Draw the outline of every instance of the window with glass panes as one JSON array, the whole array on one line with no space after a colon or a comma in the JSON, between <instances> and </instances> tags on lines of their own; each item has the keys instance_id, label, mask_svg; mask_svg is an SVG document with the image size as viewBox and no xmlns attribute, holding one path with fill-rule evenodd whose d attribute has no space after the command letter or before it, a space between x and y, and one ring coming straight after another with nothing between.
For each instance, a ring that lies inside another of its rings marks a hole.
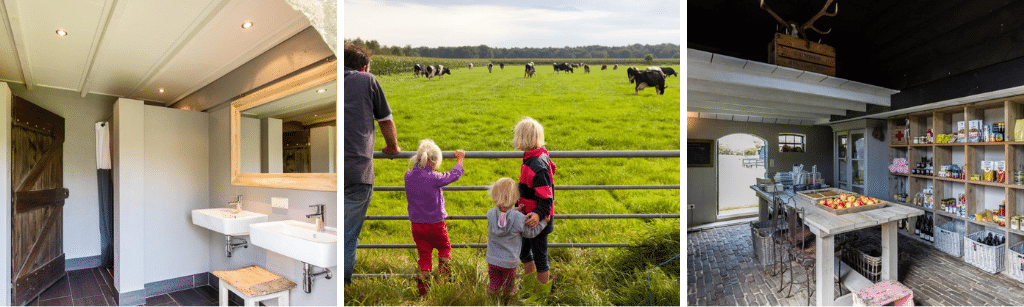
<instances>
[{"instance_id":1,"label":"window with glass panes","mask_svg":"<svg viewBox=\"0 0 1024 307\"><path fill-rule=\"evenodd\" d=\"M778 138L779 140L779 148L780 152L805 152L805 136L800 134L779 134Z\"/></svg>"}]
</instances>

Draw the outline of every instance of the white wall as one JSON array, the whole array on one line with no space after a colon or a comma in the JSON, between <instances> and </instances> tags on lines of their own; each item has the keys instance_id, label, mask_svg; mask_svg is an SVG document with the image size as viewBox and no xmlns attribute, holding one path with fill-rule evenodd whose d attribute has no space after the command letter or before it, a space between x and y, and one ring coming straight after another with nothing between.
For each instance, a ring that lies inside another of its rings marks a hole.
<instances>
[{"instance_id":1,"label":"white wall","mask_svg":"<svg viewBox=\"0 0 1024 307\"><path fill-rule=\"evenodd\" d=\"M274 118L266 118L261 120L261 147L262 151L261 168L261 173L283 173L283 134L282 132L283 124L282 120Z\"/></svg>"},{"instance_id":2,"label":"white wall","mask_svg":"<svg viewBox=\"0 0 1024 307\"><path fill-rule=\"evenodd\" d=\"M325 204L326 224L330 227L338 227L337 193L295 190L233 186L230 183L230 128L229 107L210 112L209 136L210 146L210 207L222 207L233 199L233 195L242 195L242 208L246 210L267 214L270 221L284 220L289 219L303 221L311 221L304 216L315 211L308 205ZM338 282L341 278L339 268L331 268L334 273L334 278L327 280L321 277L314 281L312 293L306 294L301 290L302 276L302 263L297 261L252 245L247 249L237 249L230 259L224 256L222 236L210 234L210 270L235 269L255 264L296 283L301 286L291 290L291 305L338 306ZM288 197L290 209L272 209L270 205L270 197Z\"/></svg>"},{"instance_id":3,"label":"white wall","mask_svg":"<svg viewBox=\"0 0 1024 307\"><path fill-rule=\"evenodd\" d=\"M11 85L13 94L65 118L65 139L63 151L63 179L65 188L69 189L70 195L65 201L64 209L63 242L66 259L98 256L101 252L100 242L98 187L97 183L95 134L94 123L109 120L116 97L89 95L83 98L76 92L52 89L43 87L35 87L29 92L21 85Z\"/></svg>"},{"instance_id":4,"label":"white wall","mask_svg":"<svg viewBox=\"0 0 1024 307\"><path fill-rule=\"evenodd\" d=\"M0 82L0 122L9 123L11 119L12 94L10 88L7 83ZM0 146L0 186L5 187L11 187L10 162L10 146ZM4 227L0 234L3 247L0 247L0 263L6 264L11 263L11 227ZM5 124L0 129L0 144L10 144L11 128L9 124ZM5 305L11 305L10 291L0 291L0 304ZM3 206L3 213L2 217L4 221L11 221L11 205ZM0 189L0 199L11 200L11 188ZM11 285L10 278L0 278L0 286L3 289L11 289ZM0 276L12 276L9 265L2 265L0 269Z\"/></svg>"},{"instance_id":5,"label":"white wall","mask_svg":"<svg viewBox=\"0 0 1024 307\"><path fill-rule=\"evenodd\" d=\"M114 106L112 146L112 158L114 189L114 277L117 290L121 293L128 293L144 290L145 280L145 206L144 188L145 172L144 168L145 122L143 101L122 98L117 100ZM165 238L150 238L154 240L161 240Z\"/></svg>"},{"instance_id":6,"label":"white wall","mask_svg":"<svg viewBox=\"0 0 1024 307\"><path fill-rule=\"evenodd\" d=\"M209 207L209 144L208 113L189 111L152 106L145 106L145 146L144 154L145 176L145 260L145 282L150 283L209 271L209 261L210 231L191 222L191 210Z\"/></svg>"},{"instance_id":7,"label":"white wall","mask_svg":"<svg viewBox=\"0 0 1024 307\"><path fill-rule=\"evenodd\" d=\"M310 129L310 137L311 173L336 173L335 169L336 157L336 127L332 126L326 126Z\"/></svg>"},{"instance_id":8,"label":"white wall","mask_svg":"<svg viewBox=\"0 0 1024 307\"><path fill-rule=\"evenodd\" d=\"M240 172L245 173L260 173L261 165L261 127L259 119L242 117L240 123L241 130L248 132L240 134Z\"/></svg>"}]
</instances>

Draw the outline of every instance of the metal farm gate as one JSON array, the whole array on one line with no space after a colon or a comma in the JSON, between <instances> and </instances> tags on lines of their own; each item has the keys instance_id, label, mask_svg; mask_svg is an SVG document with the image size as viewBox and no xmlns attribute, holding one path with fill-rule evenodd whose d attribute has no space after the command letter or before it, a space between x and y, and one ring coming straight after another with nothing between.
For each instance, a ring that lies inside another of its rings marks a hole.
<instances>
[{"instance_id":1,"label":"metal farm gate","mask_svg":"<svg viewBox=\"0 0 1024 307\"><path fill-rule=\"evenodd\" d=\"M680 158L680 150L664 150L630 151L625 151L549 151L549 157L553 158ZM665 213L663 214L554 214L555 219L680 219L680 213ZM680 189L680 185L556 185L554 190L631 190ZM522 151L468 151L465 158L486 159L520 159L524 156ZM595 248L610 247L614 248L630 246L628 243L549 243L548 247L563 248ZM415 244L359 244L356 248L377 249L388 248L411 249L416 248ZM394 155L386 155L380 152L374 152L374 159L383 159L410 158L416 153L407 151ZM443 188L444 191L487 191L487 186L451 186ZM367 216L365 220L409 220L407 215L393 215L391 216ZM486 215L450 215L448 220L481 220L486 219ZM353 278L360 277L365 278L411 276L413 274L353 274ZM451 248L486 248L487 244L452 243ZM373 191L405 191L403 186L374 186ZM454 158L454 152L442 152L443 158Z\"/></svg>"}]
</instances>

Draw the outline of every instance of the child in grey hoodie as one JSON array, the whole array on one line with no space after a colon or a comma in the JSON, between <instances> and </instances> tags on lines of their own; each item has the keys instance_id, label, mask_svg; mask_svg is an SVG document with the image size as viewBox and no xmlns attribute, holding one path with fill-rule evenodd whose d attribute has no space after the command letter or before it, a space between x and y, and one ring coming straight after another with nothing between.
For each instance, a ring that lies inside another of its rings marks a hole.
<instances>
[{"instance_id":1,"label":"child in grey hoodie","mask_svg":"<svg viewBox=\"0 0 1024 307\"><path fill-rule=\"evenodd\" d=\"M532 238L538 235L546 226L546 222L542 219L539 224L532 228L525 225L526 216L514 208L519 198L518 183L512 179L505 177L496 181L488 190L489 195L495 203L495 208L489 209L486 215L488 223L488 243L486 255L489 279L488 293L497 294L500 288L508 295L514 294L514 280L523 238Z\"/></svg>"}]
</instances>

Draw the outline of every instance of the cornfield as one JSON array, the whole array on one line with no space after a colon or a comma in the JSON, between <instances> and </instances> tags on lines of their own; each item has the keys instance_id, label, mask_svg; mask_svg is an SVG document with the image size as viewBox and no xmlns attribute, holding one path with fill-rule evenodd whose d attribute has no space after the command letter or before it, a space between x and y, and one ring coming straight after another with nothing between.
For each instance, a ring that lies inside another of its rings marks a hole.
<instances>
[{"instance_id":1,"label":"cornfield","mask_svg":"<svg viewBox=\"0 0 1024 307\"><path fill-rule=\"evenodd\" d=\"M580 59L555 59L551 58L535 59L459 59L389 56L374 56L370 66L370 72L376 75L387 75L403 73L412 73L415 64L434 65L442 65L453 69L458 68L467 68L469 63L473 63L475 67L485 69L488 63L494 63L497 69L498 62L508 65L521 66L533 61L536 66L540 67L554 63L584 63L592 66L591 69L600 69L600 65L606 64L610 66L615 64L631 66L647 66L641 58L602 58ZM650 65L680 65L680 59L654 59Z\"/></svg>"}]
</instances>

